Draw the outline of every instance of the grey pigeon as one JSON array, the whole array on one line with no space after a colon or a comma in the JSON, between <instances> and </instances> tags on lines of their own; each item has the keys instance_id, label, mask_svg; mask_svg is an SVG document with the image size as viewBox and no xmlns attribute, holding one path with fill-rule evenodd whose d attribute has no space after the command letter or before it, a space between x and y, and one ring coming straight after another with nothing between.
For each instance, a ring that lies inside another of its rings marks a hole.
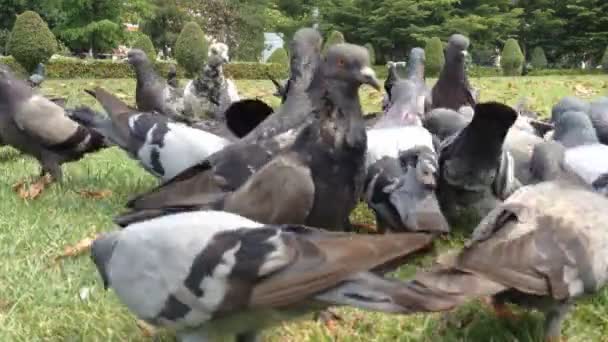
<instances>
[{"instance_id":1,"label":"grey pigeon","mask_svg":"<svg viewBox=\"0 0 608 342\"><path fill-rule=\"evenodd\" d=\"M440 171L439 184L437 193L443 211L451 225L471 229L491 210L520 186L514 174L514 161L510 153L503 148L504 141L507 134L517 118L517 113L510 106L493 102L475 105L474 118L464 129L441 143L439 165Z\"/></svg>"},{"instance_id":2,"label":"grey pigeon","mask_svg":"<svg viewBox=\"0 0 608 342\"><path fill-rule=\"evenodd\" d=\"M596 131L590 118L585 112L571 111L567 111L560 115L558 120L555 123L555 130L553 135L553 139L561 143L568 148L589 144L594 144L599 142Z\"/></svg>"},{"instance_id":3,"label":"grey pigeon","mask_svg":"<svg viewBox=\"0 0 608 342\"><path fill-rule=\"evenodd\" d=\"M489 214L476 228L472 238L459 253L448 253L438 259L440 265L430 271L420 272L410 284L410 292L420 295L421 308L431 311L448 310L474 297L492 296L495 309L505 310L504 303L509 302L538 309L545 313L545 341L560 341L562 321L578 299L595 294L603 288L608 278L608 257L605 247L608 243L608 235L606 229L608 200L600 195L564 182L546 182L521 188Z\"/></svg>"},{"instance_id":4,"label":"grey pigeon","mask_svg":"<svg viewBox=\"0 0 608 342\"><path fill-rule=\"evenodd\" d=\"M445 64L441 72L438 80L432 89L431 98L432 104L431 109L438 108L445 108L460 111L462 107L474 107L476 103L476 97L475 92L470 85L466 74L465 65L465 60L470 42L468 38L460 34L454 34L449 39L445 57Z\"/></svg>"},{"instance_id":5,"label":"grey pigeon","mask_svg":"<svg viewBox=\"0 0 608 342\"><path fill-rule=\"evenodd\" d=\"M63 108L35 92L26 82L15 78L13 74L8 67L3 66L0 71L0 141L36 158L40 163L43 175L48 173L56 181L62 181L62 174L61 165L66 162L78 160L88 153L94 152L105 147L104 138L98 133L88 129L69 118ZM92 111L87 108L81 108L80 111Z\"/></svg>"},{"instance_id":6,"label":"grey pigeon","mask_svg":"<svg viewBox=\"0 0 608 342\"><path fill-rule=\"evenodd\" d=\"M388 71L387 78L384 83L385 94L384 95L382 105L382 110L385 111L389 108L392 101L392 89L394 85L397 81L401 79L397 69L398 65L397 63L390 61L387 64Z\"/></svg>"},{"instance_id":7,"label":"grey pigeon","mask_svg":"<svg viewBox=\"0 0 608 342\"><path fill-rule=\"evenodd\" d=\"M174 119L178 119L183 109L183 95L180 90L169 86L165 80L160 77L154 69L153 64L149 61L145 52L139 49L131 49L128 53L128 61L134 68L137 77L136 94L136 99L137 109L143 112L150 112L155 111L168 117Z\"/></svg>"},{"instance_id":8,"label":"grey pigeon","mask_svg":"<svg viewBox=\"0 0 608 342\"><path fill-rule=\"evenodd\" d=\"M405 286L396 280L383 277L373 270L389 264L404 265L407 256L430 245L432 237L421 233L390 235L355 235L344 233L332 233L297 225L264 225L230 213L213 211L199 211L171 215L131 225L120 231L108 233L95 240L92 246L92 258L106 288L112 288L120 301L139 318L151 324L174 330L181 342L223 340L227 337L239 341L256 341L259 334L266 328L330 306L346 305L367 310L391 313L411 313L410 297L401 293Z\"/></svg>"},{"instance_id":9,"label":"grey pigeon","mask_svg":"<svg viewBox=\"0 0 608 342\"><path fill-rule=\"evenodd\" d=\"M423 122L423 126L440 139L443 140L455 134L467 126L471 119L454 110L442 108L436 108L425 115Z\"/></svg>"},{"instance_id":10,"label":"grey pigeon","mask_svg":"<svg viewBox=\"0 0 608 342\"><path fill-rule=\"evenodd\" d=\"M102 88L85 91L98 100L108 115L108 117L96 116L72 115L75 119L98 132L125 151L130 157L139 161L145 170L164 181L170 180L181 172L205 159L210 155L222 149L229 144L230 140L202 130L190 127L184 124L175 122L156 112L142 112L129 107L119 99Z\"/></svg>"},{"instance_id":11,"label":"grey pigeon","mask_svg":"<svg viewBox=\"0 0 608 342\"><path fill-rule=\"evenodd\" d=\"M552 111L551 122L556 123L560 118L563 113L571 111L588 113L590 107L588 102L576 97L572 96L567 96L563 98L557 103L553 106Z\"/></svg>"},{"instance_id":12,"label":"grey pigeon","mask_svg":"<svg viewBox=\"0 0 608 342\"><path fill-rule=\"evenodd\" d=\"M28 81L29 85L33 88L37 88L41 86L41 85L45 79L45 68L44 64L40 63L39 63L34 71L34 73L29 77Z\"/></svg>"},{"instance_id":13,"label":"grey pigeon","mask_svg":"<svg viewBox=\"0 0 608 342\"><path fill-rule=\"evenodd\" d=\"M417 90L417 108L422 117L431 107L430 90L426 84L425 65L426 58L424 49L416 47L411 50L408 61L407 68L407 79L415 83Z\"/></svg>"},{"instance_id":14,"label":"grey pigeon","mask_svg":"<svg viewBox=\"0 0 608 342\"><path fill-rule=\"evenodd\" d=\"M591 120L596 131L598 137L601 143L608 145L608 97L601 97L590 103L590 107L588 113Z\"/></svg>"},{"instance_id":15,"label":"grey pigeon","mask_svg":"<svg viewBox=\"0 0 608 342\"><path fill-rule=\"evenodd\" d=\"M294 142L288 144L280 140L264 144L232 145L225 148L232 154L225 154L218 165L212 158L186 171L167 184L137 198L129 203L130 212L117 218L116 222L123 226L142 219L182 210L203 209L219 209L233 212L266 223L299 223L327 229L348 228L348 217L361 195L365 173L365 165L367 141L358 91L361 84L368 84L379 90L380 86L369 64L368 51L363 47L347 44L337 44L328 50L322 69L328 88L324 101L315 110L319 117L295 133ZM218 193L227 193L226 197L217 196Z\"/></svg>"},{"instance_id":16,"label":"grey pigeon","mask_svg":"<svg viewBox=\"0 0 608 342\"><path fill-rule=\"evenodd\" d=\"M233 81L224 77L223 65L229 62L228 47L225 43L214 43L209 47L207 63L203 68L197 78L189 82L184 89L184 115L188 120L195 121L210 117L220 120L224 119L224 113L233 102L241 101Z\"/></svg>"}]
</instances>

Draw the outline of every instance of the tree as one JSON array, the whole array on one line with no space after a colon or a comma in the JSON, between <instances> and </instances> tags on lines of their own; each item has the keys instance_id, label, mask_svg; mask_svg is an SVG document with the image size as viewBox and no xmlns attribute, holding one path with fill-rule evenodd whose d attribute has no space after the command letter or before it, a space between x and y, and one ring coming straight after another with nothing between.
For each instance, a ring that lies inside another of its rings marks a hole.
<instances>
[{"instance_id":1,"label":"tree","mask_svg":"<svg viewBox=\"0 0 608 342\"><path fill-rule=\"evenodd\" d=\"M46 63L50 57L54 54L57 49L57 40L44 21L36 12L26 11L17 17L14 27L11 33L8 46L10 54L14 57L16 61L24 67L28 71L33 71L39 63Z\"/></svg>"},{"instance_id":2,"label":"tree","mask_svg":"<svg viewBox=\"0 0 608 342\"><path fill-rule=\"evenodd\" d=\"M178 6L177 0L153 0L153 9L149 17L145 18L141 26L143 32L150 37L156 48L163 51L164 56L169 56L168 48L174 46L179 35L183 28L188 16L185 10L180 6Z\"/></svg>"},{"instance_id":3,"label":"tree","mask_svg":"<svg viewBox=\"0 0 608 342\"><path fill-rule=\"evenodd\" d=\"M345 39L343 34L340 31L334 30L332 31L331 31L326 40L323 49L323 54L325 54L329 48L330 47L337 44L344 43L345 43Z\"/></svg>"},{"instance_id":4,"label":"tree","mask_svg":"<svg viewBox=\"0 0 608 342\"><path fill-rule=\"evenodd\" d=\"M602 67L604 71L608 72L608 46L607 46L602 59Z\"/></svg>"},{"instance_id":5,"label":"tree","mask_svg":"<svg viewBox=\"0 0 608 342\"><path fill-rule=\"evenodd\" d=\"M288 65L289 61L289 59L286 50L283 48L278 48L273 51L273 52L269 57L267 60L267 63L277 63L283 65Z\"/></svg>"},{"instance_id":6,"label":"tree","mask_svg":"<svg viewBox=\"0 0 608 342\"><path fill-rule=\"evenodd\" d=\"M377 64L376 63L375 51L373 46L371 43L367 43L364 45L368 51L370 58L370 63L373 65Z\"/></svg>"},{"instance_id":7,"label":"tree","mask_svg":"<svg viewBox=\"0 0 608 342\"><path fill-rule=\"evenodd\" d=\"M546 56L542 47L535 47L532 51L530 62L532 66L536 69L543 69L547 67L548 63Z\"/></svg>"},{"instance_id":8,"label":"tree","mask_svg":"<svg viewBox=\"0 0 608 342\"><path fill-rule=\"evenodd\" d=\"M175 50L175 55L178 62L186 71L191 77L202 69L205 64L208 52L208 44L205 38L205 34L196 22L189 22L184 27L177 40Z\"/></svg>"},{"instance_id":9,"label":"tree","mask_svg":"<svg viewBox=\"0 0 608 342\"><path fill-rule=\"evenodd\" d=\"M137 40L134 42L132 47L135 48L143 50L146 54L149 60L151 61L155 61L157 56L156 51L153 44L151 40L148 36L144 34L140 34Z\"/></svg>"},{"instance_id":10,"label":"tree","mask_svg":"<svg viewBox=\"0 0 608 342\"><path fill-rule=\"evenodd\" d=\"M88 50L94 54L107 51L116 46L122 36L121 14L125 1L119 0L106 0L102 1L94 0L62 0L62 7L65 18L55 31L62 41L73 51L79 51Z\"/></svg>"},{"instance_id":11,"label":"tree","mask_svg":"<svg viewBox=\"0 0 608 342\"><path fill-rule=\"evenodd\" d=\"M445 61L444 53L443 48L443 44L438 37L434 37L427 41L425 49L426 62L425 63L425 72L427 76L433 77L437 77L441 71L444 65Z\"/></svg>"},{"instance_id":12,"label":"tree","mask_svg":"<svg viewBox=\"0 0 608 342\"><path fill-rule=\"evenodd\" d=\"M501 59L501 66L503 70L503 74L507 76L520 76L522 73L525 60L524 56L519 46L518 42L514 39L509 39L505 44L502 52Z\"/></svg>"}]
</instances>

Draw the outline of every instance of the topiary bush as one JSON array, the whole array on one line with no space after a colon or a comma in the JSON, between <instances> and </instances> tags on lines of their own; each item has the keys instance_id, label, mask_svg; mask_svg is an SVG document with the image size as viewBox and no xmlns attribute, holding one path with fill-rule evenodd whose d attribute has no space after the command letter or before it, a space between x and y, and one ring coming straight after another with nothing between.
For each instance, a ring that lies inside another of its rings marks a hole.
<instances>
[{"instance_id":1,"label":"topiary bush","mask_svg":"<svg viewBox=\"0 0 608 342\"><path fill-rule=\"evenodd\" d=\"M443 46L443 44L438 37L434 37L427 41L425 48L426 61L425 64L425 72L427 76L432 77L437 77L441 71L444 65L445 61Z\"/></svg>"},{"instance_id":2,"label":"topiary bush","mask_svg":"<svg viewBox=\"0 0 608 342\"><path fill-rule=\"evenodd\" d=\"M186 71L189 76L193 76L204 67L207 58L208 50L208 45L203 31L197 23L193 22L190 22L185 25L176 42L175 49L175 56L178 62Z\"/></svg>"},{"instance_id":3,"label":"topiary bush","mask_svg":"<svg viewBox=\"0 0 608 342\"><path fill-rule=\"evenodd\" d=\"M39 63L46 63L49 59L57 50L57 40L44 21L36 12L31 11L27 11L18 15L11 33L8 46L8 51L27 71L32 72Z\"/></svg>"},{"instance_id":4,"label":"topiary bush","mask_svg":"<svg viewBox=\"0 0 608 342\"><path fill-rule=\"evenodd\" d=\"M501 66L503 70L503 74L506 76L520 76L523 70L523 66L525 59L517 40L513 39L508 39L506 42L502 52L501 59Z\"/></svg>"},{"instance_id":5,"label":"topiary bush","mask_svg":"<svg viewBox=\"0 0 608 342\"><path fill-rule=\"evenodd\" d=\"M540 47L535 47L532 52L531 55L530 63L534 69L543 69L547 68L548 64L548 63L544 50Z\"/></svg>"},{"instance_id":6,"label":"topiary bush","mask_svg":"<svg viewBox=\"0 0 608 342\"><path fill-rule=\"evenodd\" d=\"M376 60L375 51L373 45L370 43L368 43L364 45L365 47L368 51L370 57L370 61L371 65L376 65Z\"/></svg>"},{"instance_id":7,"label":"topiary bush","mask_svg":"<svg viewBox=\"0 0 608 342\"><path fill-rule=\"evenodd\" d=\"M327 51L330 46L341 43L345 43L345 39L342 33L336 30L334 30L329 34L322 51L324 55Z\"/></svg>"},{"instance_id":8,"label":"topiary bush","mask_svg":"<svg viewBox=\"0 0 608 342\"><path fill-rule=\"evenodd\" d=\"M269 57L266 62L269 63L275 63L283 65L288 65L289 61L289 59L286 50L283 48L278 48L273 51L273 52Z\"/></svg>"},{"instance_id":9,"label":"topiary bush","mask_svg":"<svg viewBox=\"0 0 608 342\"><path fill-rule=\"evenodd\" d=\"M152 42L150 38L145 34L140 34L137 39L133 42L132 48L140 49L145 52L147 56L150 61L155 61L157 58L156 51Z\"/></svg>"},{"instance_id":10,"label":"topiary bush","mask_svg":"<svg viewBox=\"0 0 608 342\"><path fill-rule=\"evenodd\" d=\"M608 72L608 45L603 56L601 63L602 67L605 72Z\"/></svg>"}]
</instances>

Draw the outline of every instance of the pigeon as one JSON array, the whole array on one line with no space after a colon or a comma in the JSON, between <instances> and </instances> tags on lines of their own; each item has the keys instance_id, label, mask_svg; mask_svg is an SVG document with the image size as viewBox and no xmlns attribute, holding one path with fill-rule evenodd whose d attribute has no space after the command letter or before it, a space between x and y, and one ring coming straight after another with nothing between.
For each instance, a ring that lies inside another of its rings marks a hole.
<instances>
[{"instance_id":1,"label":"pigeon","mask_svg":"<svg viewBox=\"0 0 608 342\"><path fill-rule=\"evenodd\" d=\"M465 229L472 228L491 210L520 186L519 181L515 178L513 157L503 146L507 134L517 118L517 112L510 106L494 102L476 104L473 120L462 130L442 142L439 152L439 181L437 193L442 209L451 226L457 226Z\"/></svg>"},{"instance_id":2,"label":"pigeon","mask_svg":"<svg viewBox=\"0 0 608 342\"><path fill-rule=\"evenodd\" d=\"M560 118L562 114L569 111L582 112L586 113L589 111L590 107L589 103L583 100L573 96L567 96L562 98L558 103L553 106L552 111L551 122L555 124Z\"/></svg>"},{"instance_id":3,"label":"pigeon","mask_svg":"<svg viewBox=\"0 0 608 342\"><path fill-rule=\"evenodd\" d=\"M588 115L584 112L570 111L566 111L560 115L555 124L555 130L552 139L558 141L568 148L589 144L595 144L600 142L592 122Z\"/></svg>"},{"instance_id":4,"label":"pigeon","mask_svg":"<svg viewBox=\"0 0 608 342\"><path fill-rule=\"evenodd\" d=\"M473 108L476 103L476 97L475 92L470 85L465 70L465 59L468 53L467 50L470 44L468 38L460 34L454 34L449 39L445 57L445 65L441 72L438 80L432 89L431 98L432 105L430 109L439 108L445 108L460 111L462 107L468 107Z\"/></svg>"},{"instance_id":5,"label":"pigeon","mask_svg":"<svg viewBox=\"0 0 608 342\"><path fill-rule=\"evenodd\" d=\"M299 131L293 143L284 146L278 153L269 151L265 145L255 143L242 146L232 145L224 149L233 151L220 160L221 164L212 165L210 160L205 161L206 165L200 165L197 173L196 167L186 171L171 182L133 200L129 204L131 211L118 217L115 222L122 226L141 220L179 211L209 209L229 211L265 223L298 223L326 229L340 228L346 230L350 228L348 217L361 195L365 173L367 139L358 92L361 85L367 84L379 90L380 86L370 65L368 51L364 47L347 44L337 44L328 49L322 69L328 88L322 104L317 108L318 118Z\"/></svg>"},{"instance_id":6,"label":"pigeon","mask_svg":"<svg viewBox=\"0 0 608 342\"><path fill-rule=\"evenodd\" d=\"M177 68L175 64L170 64L167 76L167 84L171 87L175 88L179 88L179 81L177 73Z\"/></svg>"},{"instance_id":7,"label":"pigeon","mask_svg":"<svg viewBox=\"0 0 608 342\"><path fill-rule=\"evenodd\" d=\"M281 99L281 104L285 102L287 93L287 84L288 80L279 81L277 80L268 73L267 74L268 79L272 82L276 89L276 91L272 94L275 96Z\"/></svg>"},{"instance_id":8,"label":"pigeon","mask_svg":"<svg viewBox=\"0 0 608 342\"><path fill-rule=\"evenodd\" d=\"M471 120L458 112L450 109L440 108L436 108L426 114L422 122L423 126L430 132L442 141L458 132L468 125Z\"/></svg>"},{"instance_id":9,"label":"pigeon","mask_svg":"<svg viewBox=\"0 0 608 342\"><path fill-rule=\"evenodd\" d=\"M155 111L168 117L176 120L180 118L183 111L183 95L181 91L168 85L166 81L159 76L154 69L153 64L149 61L145 52L139 49L131 49L128 53L128 62L134 67L137 78L136 93L137 110L144 112L151 112Z\"/></svg>"},{"instance_id":10,"label":"pigeon","mask_svg":"<svg viewBox=\"0 0 608 342\"><path fill-rule=\"evenodd\" d=\"M592 185L594 190L599 193L607 197L608 197L608 172L603 174L594 181Z\"/></svg>"},{"instance_id":11,"label":"pigeon","mask_svg":"<svg viewBox=\"0 0 608 342\"><path fill-rule=\"evenodd\" d=\"M596 131L598 137L601 143L608 145L608 97L602 97L590 103L590 107L588 113L591 120Z\"/></svg>"},{"instance_id":12,"label":"pigeon","mask_svg":"<svg viewBox=\"0 0 608 342\"><path fill-rule=\"evenodd\" d=\"M407 67L407 79L415 83L417 90L417 111L422 116L431 108L430 91L426 85L425 68L425 64L426 58L424 48L416 47L411 50Z\"/></svg>"},{"instance_id":13,"label":"pigeon","mask_svg":"<svg viewBox=\"0 0 608 342\"><path fill-rule=\"evenodd\" d=\"M507 313L504 304L508 302L538 309L545 313L545 341L560 341L562 323L577 299L595 294L603 288L608 278L606 271L608 235L606 230L608 199L591 191L559 181L553 181L522 187L485 217L475 230L472 238L461 251L438 257L439 265L429 271L421 272L410 282L408 292L418 294L422 303L418 306L421 311L441 311L448 310L475 297L490 296L497 313Z\"/></svg>"},{"instance_id":14,"label":"pigeon","mask_svg":"<svg viewBox=\"0 0 608 342\"><path fill-rule=\"evenodd\" d=\"M66 162L76 161L82 158L85 154L97 151L105 147L104 137L96 132L88 129L69 118L63 108L34 91L26 82L16 78L8 67L2 66L0 70L0 140L3 144L11 146L26 154L31 155L39 161L42 169L41 176L48 174L56 181L62 181L62 175L61 165ZM92 111L88 108L81 108L74 111Z\"/></svg>"},{"instance_id":15,"label":"pigeon","mask_svg":"<svg viewBox=\"0 0 608 342\"><path fill-rule=\"evenodd\" d=\"M39 63L34 71L34 73L29 77L28 81L29 85L33 88L39 88L44 80L45 80L45 69L44 64L40 63Z\"/></svg>"},{"instance_id":16,"label":"pigeon","mask_svg":"<svg viewBox=\"0 0 608 342\"><path fill-rule=\"evenodd\" d=\"M207 62L200 74L196 79L189 82L184 89L184 114L189 120L194 121L210 117L219 120L224 120L224 113L232 103L240 100L233 81L225 78L223 70L223 65L229 62L228 47L225 43L214 43L209 48Z\"/></svg>"},{"instance_id":17,"label":"pigeon","mask_svg":"<svg viewBox=\"0 0 608 342\"><path fill-rule=\"evenodd\" d=\"M92 243L91 256L106 289L111 288L121 302L136 316L150 324L171 329L176 332L179 341L204 341L229 338L239 341L256 341L260 333L266 328L330 306L349 306L366 310L390 313L410 313L410 298L400 293L406 286L396 280L384 277L376 271L388 264L405 265L408 255L428 248L433 240L428 234L416 233L392 235L357 235L346 233L333 233L300 225L265 225L234 214L218 211L197 211L170 215L130 225L122 230L104 234Z\"/></svg>"},{"instance_id":18,"label":"pigeon","mask_svg":"<svg viewBox=\"0 0 608 342\"><path fill-rule=\"evenodd\" d=\"M183 171L205 159L210 155L222 149L231 143L230 140L202 130L190 127L182 123L172 121L157 112L142 112L129 107L119 99L101 87L85 91L99 101L109 117L76 115L72 115L75 119L98 132L125 151L132 158L138 160L144 169L164 182L168 181Z\"/></svg>"},{"instance_id":19,"label":"pigeon","mask_svg":"<svg viewBox=\"0 0 608 342\"><path fill-rule=\"evenodd\" d=\"M384 93L382 104L382 109L385 113L391 105L392 101L391 93L394 85L401 77L400 76L397 69L398 65L397 63L390 61L387 64L388 73L387 78L384 83L385 95Z\"/></svg>"}]
</instances>

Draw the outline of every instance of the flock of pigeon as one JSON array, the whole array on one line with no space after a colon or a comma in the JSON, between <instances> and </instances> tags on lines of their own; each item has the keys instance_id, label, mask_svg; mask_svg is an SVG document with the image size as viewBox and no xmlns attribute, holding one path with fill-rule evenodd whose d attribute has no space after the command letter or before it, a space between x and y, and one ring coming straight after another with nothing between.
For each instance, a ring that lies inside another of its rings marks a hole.
<instances>
[{"instance_id":1,"label":"flock of pigeon","mask_svg":"<svg viewBox=\"0 0 608 342\"><path fill-rule=\"evenodd\" d=\"M497 312L504 312L504 303L515 303L546 312L546 338L557 342L565 315L579 297L597 292L608 279L608 199L608 97L589 102L568 96L554 106L551 119L546 123L525 110L494 102L478 103L466 76L465 59L470 40L456 33L447 45L445 66L434 88L426 89L423 49L412 49L405 78L390 62L382 115L366 119L357 94L362 84L381 90L365 47L340 43L321 54L322 38L315 29L303 28L296 33L290 45L290 77L284 85L274 80L282 104L275 110L258 99L239 99L234 83L223 76L222 65L229 60L225 44L213 44L201 74L181 91L173 68L168 82L157 75L142 50L131 50L127 58L137 73L136 108L131 107L103 88L85 90L102 105L105 114L83 107L68 109L62 101L47 99L4 66L0 68L0 144L9 145L36 158L53 180L61 180L61 164L110 146L118 146L160 180L159 186L128 201L128 210L114 219L121 229L99 236L92 245L91 255L103 281L137 317L149 323L174 329L181 341L207 341L219 336L235 336L238 341L256 341L264 328L306 313L343 305L369 310L402 314L450 310L476 297L490 298ZM405 281L390 278L387 273L408 262L412 254L429 250L437 236L449 233L454 226L473 234L462 250L439 256L434 266ZM348 215L362 199L376 214L378 234L356 234Z\"/></svg>"}]
</instances>

